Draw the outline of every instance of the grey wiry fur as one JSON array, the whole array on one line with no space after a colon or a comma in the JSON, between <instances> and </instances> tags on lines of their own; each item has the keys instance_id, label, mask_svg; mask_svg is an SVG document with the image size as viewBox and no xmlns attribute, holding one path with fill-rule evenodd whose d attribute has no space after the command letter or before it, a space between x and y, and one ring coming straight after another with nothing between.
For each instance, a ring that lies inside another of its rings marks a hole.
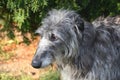
<instances>
[{"instance_id":1,"label":"grey wiry fur","mask_svg":"<svg viewBox=\"0 0 120 80\"><path fill-rule=\"evenodd\" d=\"M105 22L105 19L100 21L101 20L97 20L93 22L93 24L90 23L83 20L78 14L73 11L63 10L53 10L49 12L47 17L43 20L41 28L39 28L36 32L40 34L41 36L41 40L39 44L35 55L32 62L32 66L36 68L46 67L54 62L58 65L59 70L61 74L61 79L64 80L120 80L120 25L115 23L110 24Z\"/></svg>"}]
</instances>

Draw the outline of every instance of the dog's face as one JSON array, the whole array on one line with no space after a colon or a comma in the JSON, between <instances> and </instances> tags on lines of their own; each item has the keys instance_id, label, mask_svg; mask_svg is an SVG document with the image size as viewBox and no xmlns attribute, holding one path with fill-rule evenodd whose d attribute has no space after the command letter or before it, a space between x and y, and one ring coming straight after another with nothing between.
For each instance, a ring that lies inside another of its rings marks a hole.
<instances>
[{"instance_id":1,"label":"dog's face","mask_svg":"<svg viewBox=\"0 0 120 80\"><path fill-rule=\"evenodd\" d=\"M65 28L58 28L60 29L56 28L58 29L53 29L50 31L49 29L49 31L45 29L44 30L42 29L38 29L40 33L41 32L43 33L39 35L41 35L41 39L38 45L38 47L36 51L35 55L32 62L32 66L36 68L40 68L45 67L53 63L54 61L58 61L63 59L65 55L65 53L69 53L67 44L71 43L70 42L70 39L71 35L67 35L71 33L66 33L68 32L63 29ZM66 40L69 42L64 41ZM57 24L56 26L58 27ZM64 30L59 30L62 29Z\"/></svg>"},{"instance_id":2,"label":"dog's face","mask_svg":"<svg viewBox=\"0 0 120 80\"><path fill-rule=\"evenodd\" d=\"M58 63L56 64L61 64L62 60L64 60L69 57L74 56L73 52L75 53L77 50L76 51L78 44L77 40L78 36L77 38L76 32L78 32L78 29L74 29L76 25L73 19L71 19L72 14L71 16L67 16L68 12L64 11L60 13L59 11L54 12L53 10L54 13L51 13L51 15L44 19L42 24L41 28L39 28L36 32L40 34L41 38L40 43L39 41L38 47L32 61L32 66L35 68L40 68L45 67L53 63L54 62ZM77 34L81 34L79 33L77 33Z\"/></svg>"}]
</instances>

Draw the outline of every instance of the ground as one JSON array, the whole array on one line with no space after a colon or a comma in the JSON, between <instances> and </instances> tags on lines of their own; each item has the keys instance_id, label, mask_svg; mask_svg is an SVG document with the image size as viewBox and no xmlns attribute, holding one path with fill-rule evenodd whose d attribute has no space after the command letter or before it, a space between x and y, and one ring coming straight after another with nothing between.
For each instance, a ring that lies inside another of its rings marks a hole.
<instances>
[{"instance_id":1,"label":"ground","mask_svg":"<svg viewBox=\"0 0 120 80\"><path fill-rule=\"evenodd\" d=\"M32 76L33 79L39 79L40 75L44 74L45 73L49 70L52 69L54 70L54 67L50 67L43 69L34 69L31 65L32 58L34 55L37 45L38 42L40 38L37 36L36 35L35 39L31 40L31 43L28 45L23 42L19 41L21 42L16 43L16 42L12 40L7 40L9 39L5 40L6 39L2 40L1 38L0 42L1 40L0 44L1 48L0 46L1 49L0 52L1 50L0 55L1 55L0 58L0 73L8 73L13 76L18 76L22 74L24 74ZM18 37L17 39L19 39Z\"/></svg>"}]
</instances>

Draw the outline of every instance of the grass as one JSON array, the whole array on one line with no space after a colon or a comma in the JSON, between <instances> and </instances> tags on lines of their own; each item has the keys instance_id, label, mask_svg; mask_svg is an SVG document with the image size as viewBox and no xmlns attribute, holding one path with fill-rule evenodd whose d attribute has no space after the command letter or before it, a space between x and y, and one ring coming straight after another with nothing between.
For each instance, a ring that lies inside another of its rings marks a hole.
<instances>
[{"instance_id":1,"label":"grass","mask_svg":"<svg viewBox=\"0 0 120 80\"><path fill-rule=\"evenodd\" d=\"M12 54L14 53L7 53L0 48L0 60L8 60L15 55Z\"/></svg>"},{"instance_id":2,"label":"grass","mask_svg":"<svg viewBox=\"0 0 120 80\"><path fill-rule=\"evenodd\" d=\"M20 76L10 76L9 74L5 73L1 73L0 76L0 80L34 80L29 76L24 74Z\"/></svg>"},{"instance_id":3,"label":"grass","mask_svg":"<svg viewBox=\"0 0 120 80\"><path fill-rule=\"evenodd\" d=\"M10 58L14 56L14 55L12 51L10 52L11 51L7 52L2 49L2 45L3 46L6 44L4 43L0 43L0 60L2 61L12 59ZM10 44L10 43L9 42L9 44Z\"/></svg>"},{"instance_id":4,"label":"grass","mask_svg":"<svg viewBox=\"0 0 120 80\"><path fill-rule=\"evenodd\" d=\"M5 74L6 73L1 73L0 76L0 80L9 80L7 79L11 80L15 80L16 79L12 77Z\"/></svg>"},{"instance_id":5,"label":"grass","mask_svg":"<svg viewBox=\"0 0 120 80\"><path fill-rule=\"evenodd\" d=\"M60 80L60 76L58 75L60 75L58 71L49 71L48 73L43 76L40 76L40 80Z\"/></svg>"},{"instance_id":6,"label":"grass","mask_svg":"<svg viewBox=\"0 0 120 80\"><path fill-rule=\"evenodd\" d=\"M44 74L39 76L39 79L34 79L30 76L24 73L21 74L23 75L18 76L10 75L9 73L3 72L0 71L0 80L60 80L59 77L60 79L59 74L59 72L51 70L48 71L44 73L46 74ZM0 42L0 61L5 61L10 59L14 56L16 56L11 52L7 52L2 49L2 46L6 45L5 44L4 42L4 44ZM11 42L8 43L11 44Z\"/></svg>"},{"instance_id":7,"label":"grass","mask_svg":"<svg viewBox=\"0 0 120 80\"><path fill-rule=\"evenodd\" d=\"M34 80L32 77L25 74L23 74L19 76L12 76L6 73L0 73L0 80ZM39 77L41 78L37 79L38 80L60 80L59 73L58 71L49 71L49 72ZM36 79L35 78L35 80L36 80Z\"/></svg>"}]
</instances>

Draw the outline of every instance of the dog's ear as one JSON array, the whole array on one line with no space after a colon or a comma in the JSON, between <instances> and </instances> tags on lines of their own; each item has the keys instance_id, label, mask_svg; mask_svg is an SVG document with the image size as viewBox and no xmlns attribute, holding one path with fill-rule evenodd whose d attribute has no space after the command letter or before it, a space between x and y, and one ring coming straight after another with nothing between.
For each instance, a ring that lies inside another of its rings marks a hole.
<instances>
[{"instance_id":1,"label":"dog's ear","mask_svg":"<svg viewBox=\"0 0 120 80\"><path fill-rule=\"evenodd\" d=\"M75 29L77 27L82 33L84 30L84 20L78 15L74 17L75 25Z\"/></svg>"},{"instance_id":2,"label":"dog's ear","mask_svg":"<svg viewBox=\"0 0 120 80\"><path fill-rule=\"evenodd\" d=\"M69 18L73 20L74 24L73 28L76 30L77 29L81 32L85 31L84 30L84 20L79 16L81 15L76 14L78 13L72 12L73 13L69 14Z\"/></svg>"}]
</instances>

